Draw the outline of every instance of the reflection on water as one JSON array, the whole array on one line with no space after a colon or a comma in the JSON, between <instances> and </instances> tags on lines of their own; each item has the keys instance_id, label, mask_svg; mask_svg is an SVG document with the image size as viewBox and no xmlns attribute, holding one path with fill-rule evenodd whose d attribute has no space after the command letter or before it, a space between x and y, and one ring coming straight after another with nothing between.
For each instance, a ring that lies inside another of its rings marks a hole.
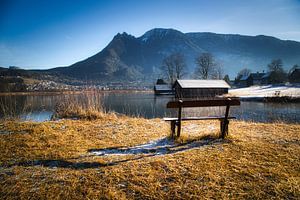
<instances>
[{"instance_id":1,"label":"reflection on water","mask_svg":"<svg viewBox=\"0 0 300 200\"><path fill-rule=\"evenodd\" d=\"M101 97L102 105L106 111L113 111L132 116L138 116L148 118L160 118L168 116L176 116L176 110L166 109L166 104L172 98L169 96L156 96L152 93L136 92L121 93L119 92L102 92ZM79 98L80 94L63 94L59 95L46 95L0 96L0 118L3 118L4 114L18 117L23 120L45 121L51 119L55 105L63 100L70 95L74 98ZM235 116L239 119L248 121L267 122L282 121L300 123L300 104L292 104L252 102L242 102L240 107L231 107L231 115ZM218 115L224 113L225 111L223 107L217 107L215 108L185 108L183 114L187 116L209 116Z\"/></svg>"}]
</instances>

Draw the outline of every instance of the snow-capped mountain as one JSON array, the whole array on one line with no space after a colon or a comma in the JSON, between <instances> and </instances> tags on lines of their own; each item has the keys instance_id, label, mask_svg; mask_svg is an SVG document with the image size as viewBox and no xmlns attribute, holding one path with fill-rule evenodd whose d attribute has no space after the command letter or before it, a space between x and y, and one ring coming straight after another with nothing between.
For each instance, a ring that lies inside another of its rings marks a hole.
<instances>
[{"instance_id":1,"label":"snow-capped mountain","mask_svg":"<svg viewBox=\"0 0 300 200\"><path fill-rule=\"evenodd\" d=\"M268 64L272 59L281 58L286 69L290 68L295 64L300 64L300 42L277 39L273 37L260 35L258 36L248 36L228 34L220 34L203 32L197 33L185 33L172 29L161 29L157 28L149 31L139 37L135 37L126 33L117 34L109 44L100 52L84 60L67 67L51 69L51 71L58 72L68 76L80 79L88 79L102 81L106 81L117 80L121 81L126 80L145 80L146 77L149 80L157 78L158 69L161 65L163 59L170 54L179 52L184 54L190 75L193 73L195 66L195 57L204 52L211 52L215 57L223 66L225 74L229 74L233 78L239 70L246 67L252 69L252 71L259 71L266 70Z\"/></svg>"}]
</instances>

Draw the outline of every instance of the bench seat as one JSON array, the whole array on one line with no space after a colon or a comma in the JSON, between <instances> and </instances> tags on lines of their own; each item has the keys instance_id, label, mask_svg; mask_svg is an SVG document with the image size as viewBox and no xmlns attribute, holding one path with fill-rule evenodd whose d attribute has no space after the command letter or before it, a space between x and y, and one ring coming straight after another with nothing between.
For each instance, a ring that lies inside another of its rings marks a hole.
<instances>
[{"instance_id":1,"label":"bench seat","mask_svg":"<svg viewBox=\"0 0 300 200\"><path fill-rule=\"evenodd\" d=\"M223 120L226 118L223 116L211 116L207 117L185 117L181 118L182 121L195 120ZM178 121L178 118L174 117L172 118L163 118L164 121ZM227 119L236 119L236 117L230 116L232 117L227 117Z\"/></svg>"}]
</instances>

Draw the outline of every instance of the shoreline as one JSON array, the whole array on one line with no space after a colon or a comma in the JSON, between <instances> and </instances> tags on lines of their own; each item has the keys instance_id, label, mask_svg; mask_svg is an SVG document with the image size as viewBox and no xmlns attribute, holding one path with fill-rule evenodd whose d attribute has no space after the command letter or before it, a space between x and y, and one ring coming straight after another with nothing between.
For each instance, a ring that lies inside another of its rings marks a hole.
<instances>
[{"instance_id":1,"label":"shoreline","mask_svg":"<svg viewBox=\"0 0 300 200\"><path fill-rule=\"evenodd\" d=\"M38 95L56 95L67 94L74 95L72 94L90 93L113 93L135 93L139 92L144 93L154 93L154 91L150 90L80 90L78 91L37 91L19 92L0 92L0 96L13 96Z\"/></svg>"},{"instance_id":2,"label":"shoreline","mask_svg":"<svg viewBox=\"0 0 300 200\"><path fill-rule=\"evenodd\" d=\"M82 90L78 91L57 91L45 92L41 91L23 92L8 92L2 93L0 91L0 96L27 96L25 95L32 96L41 96L46 95L44 96L51 95L74 95L78 94L99 93L151 93L155 94L153 90ZM257 96L234 96L226 95L226 97L233 98L238 98L242 101L260 102L269 103L300 103L300 97L286 96L263 96L265 97ZM161 96L166 96L164 95L158 95Z\"/></svg>"},{"instance_id":3,"label":"shoreline","mask_svg":"<svg viewBox=\"0 0 300 200\"><path fill-rule=\"evenodd\" d=\"M300 103L300 97L282 96L277 96L269 97L271 96L263 97L247 97L241 96L243 97L237 97L241 100L239 101L251 102L255 102L272 103Z\"/></svg>"}]
</instances>

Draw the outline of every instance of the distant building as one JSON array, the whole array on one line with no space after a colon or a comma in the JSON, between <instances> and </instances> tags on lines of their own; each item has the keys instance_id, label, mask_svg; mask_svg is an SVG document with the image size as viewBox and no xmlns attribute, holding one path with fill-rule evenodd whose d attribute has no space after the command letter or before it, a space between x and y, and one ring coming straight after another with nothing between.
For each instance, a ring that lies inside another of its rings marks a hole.
<instances>
[{"instance_id":1,"label":"distant building","mask_svg":"<svg viewBox=\"0 0 300 200\"><path fill-rule=\"evenodd\" d=\"M247 87L252 83L248 82L250 81L249 78L250 75L243 75L239 80L237 84L237 87Z\"/></svg>"},{"instance_id":2,"label":"distant building","mask_svg":"<svg viewBox=\"0 0 300 200\"><path fill-rule=\"evenodd\" d=\"M263 85L270 84L270 80L271 72L267 72L269 73L265 73L262 77L261 80L262 78L261 83Z\"/></svg>"},{"instance_id":3,"label":"distant building","mask_svg":"<svg viewBox=\"0 0 300 200\"><path fill-rule=\"evenodd\" d=\"M265 74L266 73L262 73L256 72L258 73L251 73L249 76L249 81L250 85L261 85L262 83L262 78Z\"/></svg>"},{"instance_id":4,"label":"distant building","mask_svg":"<svg viewBox=\"0 0 300 200\"><path fill-rule=\"evenodd\" d=\"M158 79L154 87L154 91L156 95L172 94L174 94L174 91L171 85L169 85L162 79Z\"/></svg>"},{"instance_id":5,"label":"distant building","mask_svg":"<svg viewBox=\"0 0 300 200\"><path fill-rule=\"evenodd\" d=\"M230 86L234 86L235 84L235 80L230 80L229 84Z\"/></svg>"},{"instance_id":6,"label":"distant building","mask_svg":"<svg viewBox=\"0 0 300 200\"><path fill-rule=\"evenodd\" d=\"M252 74L242 76L239 80L237 84L238 87L248 87L254 85L260 85L264 84L263 81L263 77L267 74L263 72L262 73L256 72L258 73L250 73ZM267 78L266 76L265 78Z\"/></svg>"},{"instance_id":7,"label":"distant building","mask_svg":"<svg viewBox=\"0 0 300 200\"><path fill-rule=\"evenodd\" d=\"M300 69L296 69L293 71L292 72L289 76L289 82L292 83L300 83Z\"/></svg>"},{"instance_id":8,"label":"distant building","mask_svg":"<svg viewBox=\"0 0 300 200\"><path fill-rule=\"evenodd\" d=\"M173 87L175 90L175 97L178 98L197 98L214 97L220 95L227 94L230 87L224 80L178 80L174 83Z\"/></svg>"}]
</instances>

